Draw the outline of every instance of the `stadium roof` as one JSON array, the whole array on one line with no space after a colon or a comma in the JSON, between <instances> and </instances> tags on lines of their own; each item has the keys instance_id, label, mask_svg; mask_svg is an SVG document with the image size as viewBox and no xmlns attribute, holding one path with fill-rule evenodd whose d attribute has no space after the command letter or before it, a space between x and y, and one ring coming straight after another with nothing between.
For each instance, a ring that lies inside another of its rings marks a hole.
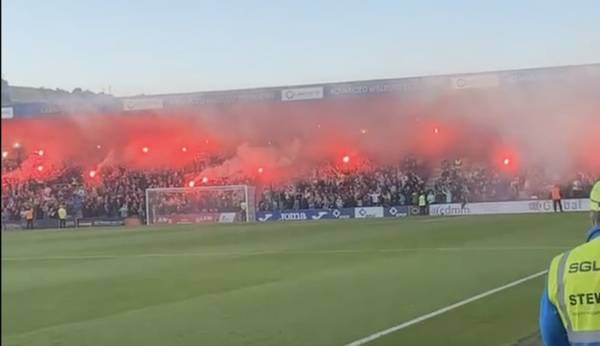
<instances>
[{"instance_id":1,"label":"stadium roof","mask_svg":"<svg viewBox=\"0 0 600 346\"><path fill-rule=\"evenodd\" d=\"M120 99L146 98L151 97L162 97L181 96L202 94L235 93L249 92L265 90L312 87L313 86L321 86L342 85L368 83L389 82L394 82L412 80L434 79L495 74L508 75L506 74L525 73L538 74L579 70L600 71L600 63L594 63L592 64L570 65L531 68L475 72L465 73L443 74L395 78L373 79L349 81L330 82L318 83L271 86L251 88L234 89L212 90L194 92L176 93L146 94L118 97Z\"/></svg>"},{"instance_id":2,"label":"stadium roof","mask_svg":"<svg viewBox=\"0 0 600 346\"><path fill-rule=\"evenodd\" d=\"M71 102L67 105L51 101L43 101L36 103L14 103L6 107L2 106L2 119L17 117L78 112L110 112L156 110L177 107L190 107L215 104L228 104L254 102L282 102L315 101L334 98L383 95L402 95L417 92L434 92L465 89L486 89L516 85L543 83L564 83L574 80L600 80L600 63L591 64L484 72L384 79L297 85L244 89L167 94L142 95L117 98L95 102L80 100L76 103Z\"/></svg>"},{"instance_id":3,"label":"stadium roof","mask_svg":"<svg viewBox=\"0 0 600 346\"><path fill-rule=\"evenodd\" d=\"M600 77L600 63L594 64L564 66L485 72L414 77L311 84L244 89L167 94L142 95L131 97L121 97L124 111L128 111L161 108L172 106L191 106L195 105L245 102L268 101L281 102L315 100L337 97L350 96L365 96L379 94L400 93L417 90L490 88L514 84L547 81L559 82L566 79L567 75L588 78L594 76Z\"/></svg>"}]
</instances>

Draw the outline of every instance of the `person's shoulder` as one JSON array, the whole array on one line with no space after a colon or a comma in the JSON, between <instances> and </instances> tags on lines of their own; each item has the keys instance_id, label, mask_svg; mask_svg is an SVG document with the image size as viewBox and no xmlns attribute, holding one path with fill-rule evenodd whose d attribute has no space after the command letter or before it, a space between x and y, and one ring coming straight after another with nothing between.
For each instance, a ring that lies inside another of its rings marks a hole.
<instances>
[{"instance_id":1,"label":"person's shoulder","mask_svg":"<svg viewBox=\"0 0 600 346\"><path fill-rule=\"evenodd\" d=\"M558 261L565 255L570 252L579 245L577 245L554 256L552 259L551 263L554 262Z\"/></svg>"},{"instance_id":2,"label":"person's shoulder","mask_svg":"<svg viewBox=\"0 0 600 346\"><path fill-rule=\"evenodd\" d=\"M547 278L547 294L550 301L554 304L556 304L556 296L558 292L558 288L556 284L557 283L558 271L559 264L561 260L569 251L566 251L557 255L551 260L548 271Z\"/></svg>"},{"instance_id":3,"label":"person's shoulder","mask_svg":"<svg viewBox=\"0 0 600 346\"><path fill-rule=\"evenodd\" d=\"M570 250L566 251L565 251L553 257L551 261L550 262L549 269L549 273L548 275L550 276L555 273L560 261L563 257L578 247L576 247Z\"/></svg>"}]
</instances>

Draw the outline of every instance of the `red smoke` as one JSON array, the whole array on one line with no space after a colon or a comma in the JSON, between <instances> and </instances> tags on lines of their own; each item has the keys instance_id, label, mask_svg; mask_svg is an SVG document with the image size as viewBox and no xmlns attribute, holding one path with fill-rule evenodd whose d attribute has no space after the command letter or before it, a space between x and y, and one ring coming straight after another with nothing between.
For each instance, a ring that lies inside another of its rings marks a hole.
<instances>
[{"instance_id":1,"label":"red smoke","mask_svg":"<svg viewBox=\"0 0 600 346\"><path fill-rule=\"evenodd\" d=\"M600 86L595 84L573 82L567 85L548 85L478 90L450 90L416 94L344 97L313 101L205 105L190 109L181 108L151 112L91 115L52 116L2 121L2 150L11 158L17 149L27 154L36 151L45 168L67 161L100 171L102 166L117 164L143 169L161 167L182 167L196 158L220 156L224 163L199 174L192 182L197 185L224 176L241 175L253 176L265 181L274 181L302 175L322 162L338 163L348 156L347 166L358 164L366 157L378 163L395 163L408 154L413 154L436 163L440 160L460 157L494 164L510 174L530 165L542 165L560 174L577 170L600 172L599 134ZM14 143L20 143L21 148L13 148Z\"/></svg>"}]
</instances>

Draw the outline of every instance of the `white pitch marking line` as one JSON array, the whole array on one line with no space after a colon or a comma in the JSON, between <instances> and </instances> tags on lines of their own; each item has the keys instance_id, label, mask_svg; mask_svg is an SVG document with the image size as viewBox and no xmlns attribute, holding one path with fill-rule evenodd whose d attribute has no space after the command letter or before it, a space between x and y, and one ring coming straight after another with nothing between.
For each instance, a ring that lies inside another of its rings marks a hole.
<instances>
[{"instance_id":1,"label":"white pitch marking line","mask_svg":"<svg viewBox=\"0 0 600 346\"><path fill-rule=\"evenodd\" d=\"M543 246L539 247L462 247L418 248L377 249L349 249L315 250L284 250L236 252L176 253L153 253L130 255L113 255L109 254L105 255L59 256L55 256L41 257L43 256L2 257L1 261L24 261L47 260L73 260L96 259L140 258L180 257L202 257L225 256L246 256L269 255L286 255L319 254L346 254L369 253L385 253L427 251L456 252L471 251L525 251L564 250L568 247L552 246Z\"/></svg>"},{"instance_id":2,"label":"white pitch marking line","mask_svg":"<svg viewBox=\"0 0 600 346\"><path fill-rule=\"evenodd\" d=\"M364 345L372 341L395 332L445 313L494 294L521 284L544 275L549 271L544 270L505 285L477 295L467 299L427 314L382 331L373 334L366 337L347 344L344 346L357 346Z\"/></svg>"}]
</instances>

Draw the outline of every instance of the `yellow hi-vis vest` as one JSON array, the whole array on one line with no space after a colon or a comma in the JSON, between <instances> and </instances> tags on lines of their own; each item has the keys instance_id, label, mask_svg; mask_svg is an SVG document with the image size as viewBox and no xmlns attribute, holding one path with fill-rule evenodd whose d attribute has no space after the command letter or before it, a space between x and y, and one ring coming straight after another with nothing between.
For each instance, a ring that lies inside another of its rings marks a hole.
<instances>
[{"instance_id":1,"label":"yellow hi-vis vest","mask_svg":"<svg viewBox=\"0 0 600 346\"><path fill-rule=\"evenodd\" d=\"M583 344L600 343L600 238L595 238L589 242L554 258L551 264L548 276L548 293L549 299L558 310L564 326L568 334L569 341L573 344Z\"/></svg>"},{"instance_id":2,"label":"yellow hi-vis vest","mask_svg":"<svg viewBox=\"0 0 600 346\"><path fill-rule=\"evenodd\" d=\"M596 182L591 192L590 197L590 208L592 211L596 211L600 212L600 181L599 181L597 182Z\"/></svg>"}]
</instances>

